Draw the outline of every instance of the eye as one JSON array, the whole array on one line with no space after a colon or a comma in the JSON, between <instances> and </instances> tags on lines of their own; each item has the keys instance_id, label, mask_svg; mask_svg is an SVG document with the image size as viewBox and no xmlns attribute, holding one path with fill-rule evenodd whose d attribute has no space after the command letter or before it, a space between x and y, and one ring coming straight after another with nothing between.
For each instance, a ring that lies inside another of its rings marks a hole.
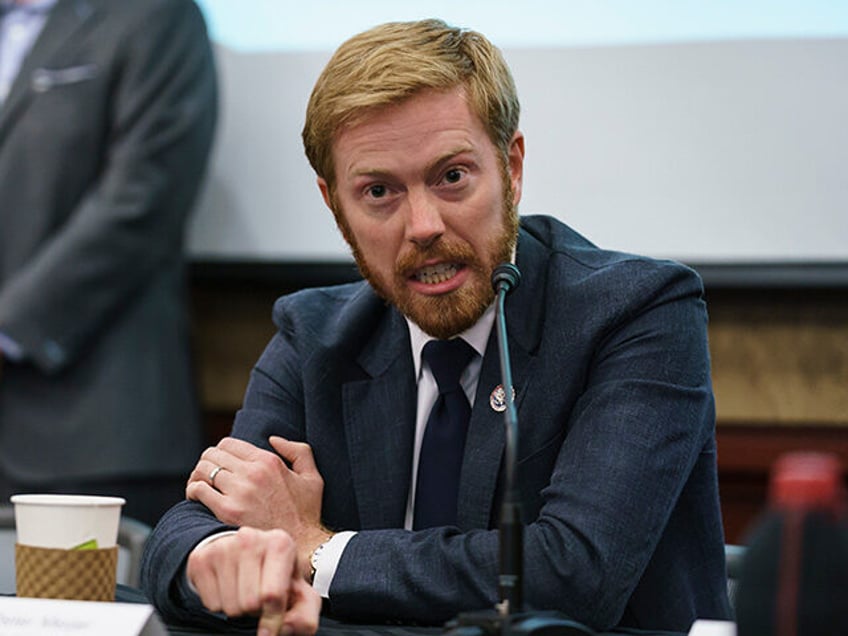
<instances>
[{"instance_id":1,"label":"eye","mask_svg":"<svg viewBox=\"0 0 848 636\"><path fill-rule=\"evenodd\" d=\"M385 185L379 184L375 184L368 187L366 191L366 194L371 197L377 199L384 197L387 193L387 189Z\"/></svg>"},{"instance_id":2,"label":"eye","mask_svg":"<svg viewBox=\"0 0 848 636\"><path fill-rule=\"evenodd\" d=\"M457 168L452 168L445 173L444 178L446 182L451 184L459 182L463 178L463 171Z\"/></svg>"}]
</instances>

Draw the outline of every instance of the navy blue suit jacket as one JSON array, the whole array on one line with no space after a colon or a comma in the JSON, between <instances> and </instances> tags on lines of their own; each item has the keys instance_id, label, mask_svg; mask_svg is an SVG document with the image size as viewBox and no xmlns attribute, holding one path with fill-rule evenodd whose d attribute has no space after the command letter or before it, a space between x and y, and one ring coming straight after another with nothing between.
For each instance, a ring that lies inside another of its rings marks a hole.
<instances>
[{"instance_id":1,"label":"navy blue suit jacket","mask_svg":"<svg viewBox=\"0 0 848 636\"><path fill-rule=\"evenodd\" d=\"M716 466L713 399L701 282L694 272L678 264L600 250L566 226L548 217L524 217L516 255L523 281L506 303L520 433L518 477L525 521L525 602L528 608L554 608L601 631L617 625L685 631L697 617L729 618ZM279 329L256 366L232 434L267 448L270 434L309 442L325 481L323 521L331 529L361 530L346 547L331 587L328 609L335 617L362 621L393 620L439 623L465 610L491 607L497 600L498 541L497 522L505 435L503 417L489 406L489 394L500 382L496 339L493 332L485 355L470 425L461 477L457 526L410 532L402 529L411 473L416 392L407 326L402 315L379 299L366 283L304 291L279 299L273 313ZM172 584L180 578L185 556L200 538L222 527L201 505L185 502L165 516L150 541L143 572L145 589L166 617L187 619L198 610L196 601Z\"/></svg>"}]
</instances>

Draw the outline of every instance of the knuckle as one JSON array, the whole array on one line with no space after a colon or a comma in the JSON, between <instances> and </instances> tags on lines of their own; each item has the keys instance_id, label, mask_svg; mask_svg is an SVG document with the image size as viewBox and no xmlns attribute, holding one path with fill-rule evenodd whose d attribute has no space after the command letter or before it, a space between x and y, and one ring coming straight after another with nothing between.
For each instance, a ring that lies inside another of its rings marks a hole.
<instances>
[{"instance_id":1,"label":"knuckle","mask_svg":"<svg viewBox=\"0 0 848 636\"><path fill-rule=\"evenodd\" d=\"M204 606L209 610L213 612L218 612L222 611L222 605L219 598L215 596L207 594L201 592L200 594L201 600Z\"/></svg>"},{"instance_id":2,"label":"knuckle","mask_svg":"<svg viewBox=\"0 0 848 636\"><path fill-rule=\"evenodd\" d=\"M203 576L212 572L213 570L214 559L212 554L211 545L203 549L194 551L189 554L188 561L188 570L195 575Z\"/></svg>"},{"instance_id":3,"label":"knuckle","mask_svg":"<svg viewBox=\"0 0 848 636\"><path fill-rule=\"evenodd\" d=\"M235 439L231 436L225 436L218 441L216 447L223 450L228 450L232 448L235 444Z\"/></svg>"},{"instance_id":4,"label":"knuckle","mask_svg":"<svg viewBox=\"0 0 848 636\"><path fill-rule=\"evenodd\" d=\"M276 610L278 611L282 609L284 600L286 600L282 591L278 589L263 589L260 595L259 603L259 607L266 609Z\"/></svg>"},{"instance_id":5,"label":"knuckle","mask_svg":"<svg viewBox=\"0 0 848 636\"><path fill-rule=\"evenodd\" d=\"M293 442L295 449L296 453L303 456L308 455L312 456L312 451L311 447L308 443L304 442Z\"/></svg>"},{"instance_id":6,"label":"knuckle","mask_svg":"<svg viewBox=\"0 0 848 636\"><path fill-rule=\"evenodd\" d=\"M255 590L242 592L241 603L241 608L243 613L251 613L256 612L261 609L262 606L259 593Z\"/></svg>"},{"instance_id":7,"label":"knuckle","mask_svg":"<svg viewBox=\"0 0 848 636\"><path fill-rule=\"evenodd\" d=\"M281 552L294 551L295 549L295 543L292 537L286 531L279 528L276 528L268 531L268 544L270 549Z\"/></svg>"},{"instance_id":8,"label":"knuckle","mask_svg":"<svg viewBox=\"0 0 848 636\"><path fill-rule=\"evenodd\" d=\"M279 457L270 453L266 453L259 457L257 463L262 472L271 473L278 471L281 464L281 461Z\"/></svg>"},{"instance_id":9,"label":"knuckle","mask_svg":"<svg viewBox=\"0 0 848 636\"><path fill-rule=\"evenodd\" d=\"M243 550L252 549L257 544L259 532L255 529L250 527L240 527L235 536L239 549L245 549Z\"/></svg>"},{"instance_id":10,"label":"knuckle","mask_svg":"<svg viewBox=\"0 0 848 636\"><path fill-rule=\"evenodd\" d=\"M252 484L261 484L264 480L266 471L260 460L260 463L252 463L244 469L244 475L247 481Z\"/></svg>"},{"instance_id":11,"label":"knuckle","mask_svg":"<svg viewBox=\"0 0 848 636\"><path fill-rule=\"evenodd\" d=\"M317 632L319 625L318 619L314 616L310 614L308 618L304 620L304 625L303 625L305 633L314 634Z\"/></svg>"},{"instance_id":12,"label":"knuckle","mask_svg":"<svg viewBox=\"0 0 848 636\"><path fill-rule=\"evenodd\" d=\"M243 609L241 604L234 600L224 599L223 606L220 611L223 611L229 618L233 618L238 617L244 614L245 612Z\"/></svg>"}]
</instances>

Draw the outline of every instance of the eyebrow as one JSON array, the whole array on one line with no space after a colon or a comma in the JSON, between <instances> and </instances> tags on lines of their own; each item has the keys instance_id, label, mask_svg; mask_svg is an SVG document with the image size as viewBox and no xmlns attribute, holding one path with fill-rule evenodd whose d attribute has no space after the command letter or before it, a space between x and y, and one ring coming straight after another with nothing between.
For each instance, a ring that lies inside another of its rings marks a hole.
<instances>
[{"instance_id":1,"label":"eyebrow","mask_svg":"<svg viewBox=\"0 0 848 636\"><path fill-rule=\"evenodd\" d=\"M463 154L474 153L474 149L471 145L465 144L464 145L458 146L451 150L445 153L439 158L427 165L426 170L426 174L437 170L442 166L454 160L458 156Z\"/></svg>"},{"instance_id":2,"label":"eyebrow","mask_svg":"<svg viewBox=\"0 0 848 636\"><path fill-rule=\"evenodd\" d=\"M474 153L474 148L469 144L465 144L455 147L444 153L434 160L426 165L423 173L428 174L437 171L445 164L450 162L460 155L468 153ZM363 168L354 170L350 174L352 178L365 176L374 177L383 177L387 178L391 177L391 173L385 170L376 168Z\"/></svg>"}]
</instances>

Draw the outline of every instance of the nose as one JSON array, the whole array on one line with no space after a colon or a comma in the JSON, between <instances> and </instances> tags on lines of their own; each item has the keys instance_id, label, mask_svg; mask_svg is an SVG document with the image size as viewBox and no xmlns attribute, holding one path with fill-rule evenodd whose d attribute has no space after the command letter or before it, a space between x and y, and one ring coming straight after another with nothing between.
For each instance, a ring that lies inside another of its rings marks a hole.
<instances>
[{"instance_id":1,"label":"nose","mask_svg":"<svg viewBox=\"0 0 848 636\"><path fill-rule=\"evenodd\" d=\"M436 241L445 231L445 227L437 201L426 193L410 191L408 198L408 205L406 225L406 239L421 247L427 247Z\"/></svg>"}]
</instances>

